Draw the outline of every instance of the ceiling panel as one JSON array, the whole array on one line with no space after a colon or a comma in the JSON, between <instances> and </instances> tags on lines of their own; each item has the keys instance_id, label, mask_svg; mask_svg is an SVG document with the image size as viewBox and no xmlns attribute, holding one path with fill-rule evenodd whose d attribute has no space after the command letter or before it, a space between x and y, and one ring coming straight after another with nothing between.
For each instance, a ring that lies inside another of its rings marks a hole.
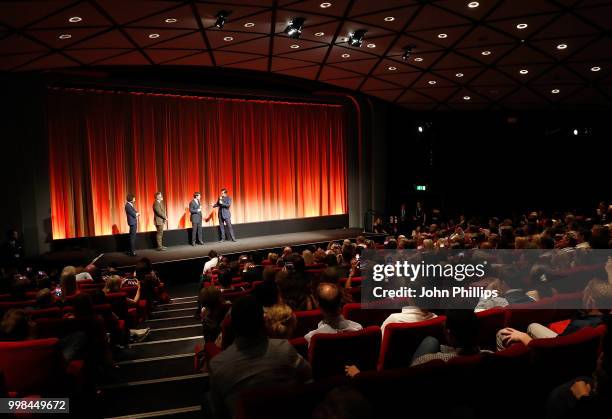
<instances>
[{"instance_id":1,"label":"ceiling panel","mask_svg":"<svg viewBox=\"0 0 612 419\"><path fill-rule=\"evenodd\" d=\"M581 106L592 107L612 106L612 37L612 3L608 0L480 0L478 7L468 7L468 1L440 0L428 2L413 0L338 0L327 2L316 0L287 0L195 1L155 0L137 1L115 0L94 1L52 0L0 1L0 71L38 71L66 67L170 65L228 67L320 81L339 88L358 90L374 97L414 109L462 110L467 109L526 109ZM300 39L289 38L283 33L289 21L297 17L306 19ZM361 47L348 46L346 36L359 28L367 31ZM220 10L231 12L222 30L213 26ZM409 45L413 49L405 61L401 58Z\"/></svg>"}]
</instances>

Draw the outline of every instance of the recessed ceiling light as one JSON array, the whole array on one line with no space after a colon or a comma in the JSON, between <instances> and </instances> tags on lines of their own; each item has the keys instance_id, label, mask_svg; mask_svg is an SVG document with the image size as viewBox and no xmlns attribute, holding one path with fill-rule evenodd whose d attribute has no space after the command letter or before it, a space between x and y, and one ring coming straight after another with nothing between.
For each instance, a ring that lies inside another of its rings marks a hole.
<instances>
[{"instance_id":1,"label":"recessed ceiling light","mask_svg":"<svg viewBox=\"0 0 612 419\"><path fill-rule=\"evenodd\" d=\"M445 33L440 33L439 35L438 33L438 38L443 39L447 38L448 35Z\"/></svg>"},{"instance_id":2,"label":"recessed ceiling light","mask_svg":"<svg viewBox=\"0 0 612 419\"><path fill-rule=\"evenodd\" d=\"M468 101L472 98L469 96L464 96L463 99L467 101Z\"/></svg>"},{"instance_id":3,"label":"recessed ceiling light","mask_svg":"<svg viewBox=\"0 0 612 419\"><path fill-rule=\"evenodd\" d=\"M576 129L574 129L573 132L574 136L577 136L579 133L580 132Z\"/></svg>"},{"instance_id":4,"label":"recessed ceiling light","mask_svg":"<svg viewBox=\"0 0 612 419\"><path fill-rule=\"evenodd\" d=\"M248 22L244 24L244 27L249 28L256 26L254 25L256 24L252 22Z\"/></svg>"},{"instance_id":5,"label":"recessed ceiling light","mask_svg":"<svg viewBox=\"0 0 612 419\"><path fill-rule=\"evenodd\" d=\"M471 8L477 8L479 6L479 2L474 1L469 3L468 2L468 7Z\"/></svg>"},{"instance_id":6,"label":"recessed ceiling light","mask_svg":"<svg viewBox=\"0 0 612 419\"><path fill-rule=\"evenodd\" d=\"M464 75L463 73L459 72L460 73L456 73L455 76L459 78L463 77Z\"/></svg>"},{"instance_id":7,"label":"recessed ceiling light","mask_svg":"<svg viewBox=\"0 0 612 419\"><path fill-rule=\"evenodd\" d=\"M227 36L222 39L227 42L233 41L234 38L230 36Z\"/></svg>"},{"instance_id":8,"label":"recessed ceiling light","mask_svg":"<svg viewBox=\"0 0 612 419\"><path fill-rule=\"evenodd\" d=\"M517 24L516 28L521 30L524 29L528 27L528 24L524 23Z\"/></svg>"},{"instance_id":9,"label":"recessed ceiling light","mask_svg":"<svg viewBox=\"0 0 612 419\"><path fill-rule=\"evenodd\" d=\"M326 34L323 32L316 32L314 35L318 37L324 36Z\"/></svg>"},{"instance_id":10,"label":"recessed ceiling light","mask_svg":"<svg viewBox=\"0 0 612 419\"><path fill-rule=\"evenodd\" d=\"M376 44L372 43L370 43L366 45L368 49L369 48L375 48L376 46Z\"/></svg>"},{"instance_id":11,"label":"recessed ceiling light","mask_svg":"<svg viewBox=\"0 0 612 419\"><path fill-rule=\"evenodd\" d=\"M394 21L395 19L395 17L391 16L387 16L389 17L385 17L384 20L384 21L389 22Z\"/></svg>"},{"instance_id":12,"label":"recessed ceiling light","mask_svg":"<svg viewBox=\"0 0 612 419\"><path fill-rule=\"evenodd\" d=\"M165 22L168 23L173 23L177 22L177 19L175 18L169 18L165 19Z\"/></svg>"},{"instance_id":13,"label":"recessed ceiling light","mask_svg":"<svg viewBox=\"0 0 612 419\"><path fill-rule=\"evenodd\" d=\"M300 48L300 46L296 44L292 44L291 46L290 44L290 48L295 49Z\"/></svg>"},{"instance_id":14,"label":"recessed ceiling light","mask_svg":"<svg viewBox=\"0 0 612 419\"><path fill-rule=\"evenodd\" d=\"M71 23L76 23L82 21L82 18L77 16L73 16L75 17L71 17L67 20Z\"/></svg>"},{"instance_id":15,"label":"recessed ceiling light","mask_svg":"<svg viewBox=\"0 0 612 419\"><path fill-rule=\"evenodd\" d=\"M560 93L560 90L558 89L552 89L551 92L552 94L556 94Z\"/></svg>"},{"instance_id":16,"label":"recessed ceiling light","mask_svg":"<svg viewBox=\"0 0 612 419\"><path fill-rule=\"evenodd\" d=\"M390 66L389 65L388 70L393 71L397 70L397 67L393 66Z\"/></svg>"},{"instance_id":17,"label":"recessed ceiling light","mask_svg":"<svg viewBox=\"0 0 612 419\"><path fill-rule=\"evenodd\" d=\"M344 58L349 58L350 56L350 54L346 53L341 54L341 57Z\"/></svg>"},{"instance_id":18,"label":"recessed ceiling light","mask_svg":"<svg viewBox=\"0 0 612 419\"><path fill-rule=\"evenodd\" d=\"M60 34L58 38L62 40L69 39L73 36L69 34Z\"/></svg>"},{"instance_id":19,"label":"recessed ceiling light","mask_svg":"<svg viewBox=\"0 0 612 419\"><path fill-rule=\"evenodd\" d=\"M567 44L558 44L557 47L557 49L562 50L566 49L567 48Z\"/></svg>"},{"instance_id":20,"label":"recessed ceiling light","mask_svg":"<svg viewBox=\"0 0 612 419\"><path fill-rule=\"evenodd\" d=\"M529 71L526 69L522 69L518 71L520 72L519 73L523 75L528 74Z\"/></svg>"},{"instance_id":21,"label":"recessed ceiling light","mask_svg":"<svg viewBox=\"0 0 612 419\"><path fill-rule=\"evenodd\" d=\"M594 72L597 72L601 70L601 67L597 66L595 66L590 69L590 70Z\"/></svg>"},{"instance_id":22,"label":"recessed ceiling light","mask_svg":"<svg viewBox=\"0 0 612 419\"><path fill-rule=\"evenodd\" d=\"M434 80L431 80L427 82L431 85L434 85L438 82Z\"/></svg>"},{"instance_id":23,"label":"recessed ceiling light","mask_svg":"<svg viewBox=\"0 0 612 419\"><path fill-rule=\"evenodd\" d=\"M156 33L152 33L147 36L151 39L155 39L160 37L160 34Z\"/></svg>"},{"instance_id":24,"label":"recessed ceiling light","mask_svg":"<svg viewBox=\"0 0 612 419\"><path fill-rule=\"evenodd\" d=\"M423 60L423 58L419 57L414 58L414 61L417 62L422 62Z\"/></svg>"},{"instance_id":25,"label":"recessed ceiling light","mask_svg":"<svg viewBox=\"0 0 612 419\"><path fill-rule=\"evenodd\" d=\"M488 50L484 50L486 51L482 51L481 53L484 57L485 56L491 55L492 52Z\"/></svg>"},{"instance_id":26,"label":"recessed ceiling light","mask_svg":"<svg viewBox=\"0 0 612 419\"><path fill-rule=\"evenodd\" d=\"M320 6L322 8L328 8L332 6L333 5L329 2L323 2L325 3L321 3Z\"/></svg>"}]
</instances>

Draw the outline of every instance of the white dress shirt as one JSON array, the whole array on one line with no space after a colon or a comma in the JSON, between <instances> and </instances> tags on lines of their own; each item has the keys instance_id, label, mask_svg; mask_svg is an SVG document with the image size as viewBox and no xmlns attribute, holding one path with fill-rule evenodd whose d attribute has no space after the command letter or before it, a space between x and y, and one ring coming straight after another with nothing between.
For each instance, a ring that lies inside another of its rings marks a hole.
<instances>
[{"instance_id":1,"label":"white dress shirt","mask_svg":"<svg viewBox=\"0 0 612 419\"><path fill-rule=\"evenodd\" d=\"M407 306L403 307L401 312L392 314L384 321L381 327L381 330L383 334L386 326L391 323L410 323L417 322L434 319L438 316L433 313L423 310L415 306Z\"/></svg>"},{"instance_id":2,"label":"white dress shirt","mask_svg":"<svg viewBox=\"0 0 612 419\"><path fill-rule=\"evenodd\" d=\"M363 329L360 324L350 320L346 320L341 314L332 325L328 320L323 320L318 323L317 329L311 331L304 336L309 344L313 335L319 333L340 333L345 332L358 331Z\"/></svg>"}]
</instances>

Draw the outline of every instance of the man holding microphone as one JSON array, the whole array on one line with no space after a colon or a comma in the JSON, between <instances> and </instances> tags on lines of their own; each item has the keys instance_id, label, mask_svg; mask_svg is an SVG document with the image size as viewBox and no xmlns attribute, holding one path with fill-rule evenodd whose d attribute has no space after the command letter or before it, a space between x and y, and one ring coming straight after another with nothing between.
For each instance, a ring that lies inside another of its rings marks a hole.
<instances>
[{"instance_id":1,"label":"man holding microphone","mask_svg":"<svg viewBox=\"0 0 612 419\"><path fill-rule=\"evenodd\" d=\"M200 199L201 195L199 192L195 192L193 196L193 200L189 203L190 218L192 225L192 230L191 245L194 246L197 244L203 245L202 228L202 215L201 204Z\"/></svg>"},{"instance_id":2,"label":"man holding microphone","mask_svg":"<svg viewBox=\"0 0 612 419\"><path fill-rule=\"evenodd\" d=\"M229 232L229 239L235 242L236 240L234 235L233 228L231 222L231 215L230 208L232 203L232 199L228 195L227 189L223 188L217 202L210 205L217 208L218 208L218 212L219 226L221 237L221 241L225 241L226 237L225 229L225 225L227 225Z\"/></svg>"}]
</instances>

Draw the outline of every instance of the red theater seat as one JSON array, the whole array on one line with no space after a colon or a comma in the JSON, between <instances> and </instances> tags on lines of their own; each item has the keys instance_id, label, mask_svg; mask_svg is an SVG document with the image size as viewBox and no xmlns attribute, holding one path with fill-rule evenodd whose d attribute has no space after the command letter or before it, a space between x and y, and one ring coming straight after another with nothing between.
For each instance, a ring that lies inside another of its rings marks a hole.
<instances>
[{"instance_id":1,"label":"red theater seat","mask_svg":"<svg viewBox=\"0 0 612 419\"><path fill-rule=\"evenodd\" d=\"M496 333L505 326L506 311L501 308L493 308L476 313L479 327L479 333L478 342L481 348L483 349L496 350Z\"/></svg>"},{"instance_id":2,"label":"red theater seat","mask_svg":"<svg viewBox=\"0 0 612 419\"><path fill-rule=\"evenodd\" d=\"M343 315L346 319L354 321L360 324L364 327L371 326L380 326L391 314L399 312L399 309L395 308L380 308L380 304L373 303L369 304L364 304L357 302L346 304L343 308Z\"/></svg>"},{"instance_id":3,"label":"red theater seat","mask_svg":"<svg viewBox=\"0 0 612 419\"><path fill-rule=\"evenodd\" d=\"M376 370L377 359L380 351L381 331L378 326L370 326L360 331L339 333L319 333L312 336L309 347L309 359L312 369L314 379L320 379L336 375L345 375L345 365L357 365L361 371Z\"/></svg>"},{"instance_id":4,"label":"red theater seat","mask_svg":"<svg viewBox=\"0 0 612 419\"><path fill-rule=\"evenodd\" d=\"M444 315L433 319L421 322L411 323L390 323L385 328L385 332L382 343L378 365L378 370L385 370L395 368L405 368L410 366L412 356L417 348L425 337L432 336L437 338L443 341L443 326L445 319Z\"/></svg>"},{"instance_id":5,"label":"red theater seat","mask_svg":"<svg viewBox=\"0 0 612 419\"><path fill-rule=\"evenodd\" d=\"M533 303L518 304L510 305L505 308L506 312L506 326L525 331L530 323L539 323L545 325L554 321L555 315L556 303L553 298L545 298L541 300Z\"/></svg>"},{"instance_id":6,"label":"red theater seat","mask_svg":"<svg viewBox=\"0 0 612 419\"><path fill-rule=\"evenodd\" d=\"M534 371L534 376L541 379L550 387L557 385L579 376L590 376L594 371L599 354L601 341L606 331L606 327L602 325L595 328L587 327L565 336L560 336L555 338L533 339L528 346L531 351L531 360Z\"/></svg>"},{"instance_id":7,"label":"red theater seat","mask_svg":"<svg viewBox=\"0 0 612 419\"><path fill-rule=\"evenodd\" d=\"M62 310L58 307L52 307L50 308L34 310L27 310L26 312L28 316L29 316L31 320L35 320L39 318L58 318L62 316Z\"/></svg>"},{"instance_id":8,"label":"red theater seat","mask_svg":"<svg viewBox=\"0 0 612 419\"><path fill-rule=\"evenodd\" d=\"M50 395L65 395L68 383L67 368L58 345L58 339L54 338L14 342L0 342L0 369L4 376L6 389L9 393L14 392L19 396L35 394ZM77 374L80 372L79 363L75 362L69 370Z\"/></svg>"}]
</instances>

